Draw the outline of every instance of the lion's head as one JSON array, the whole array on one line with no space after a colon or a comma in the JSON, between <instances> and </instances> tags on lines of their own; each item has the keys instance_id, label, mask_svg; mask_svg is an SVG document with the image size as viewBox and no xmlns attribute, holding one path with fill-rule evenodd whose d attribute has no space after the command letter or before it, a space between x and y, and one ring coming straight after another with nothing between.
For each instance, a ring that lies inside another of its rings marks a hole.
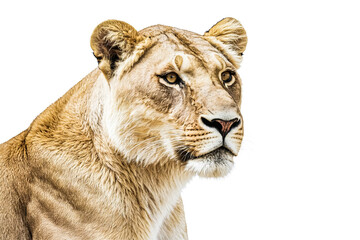
<instances>
[{"instance_id":1,"label":"lion's head","mask_svg":"<svg viewBox=\"0 0 360 240\"><path fill-rule=\"evenodd\" d=\"M95 29L91 38L91 46L98 61L99 67L110 85L109 97L104 109L104 117L108 135L114 147L128 159L144 164L168 161L182 161L187 170L202 176L212 177L223 176L233 167L233 158L239 151L243 135L243 120L240 112L241 96L241 80L237 73L247 41L246 32L240 23L232 18L224 18L203 35L161 25L149 27L138 32L129 24L115 20L105 21Z\"/></svg>"}]
</instances>

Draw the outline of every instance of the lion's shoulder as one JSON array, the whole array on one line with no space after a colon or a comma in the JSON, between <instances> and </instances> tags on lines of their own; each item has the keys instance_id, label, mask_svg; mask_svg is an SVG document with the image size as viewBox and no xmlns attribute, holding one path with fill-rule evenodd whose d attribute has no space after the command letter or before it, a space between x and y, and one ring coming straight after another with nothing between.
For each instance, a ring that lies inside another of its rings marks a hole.
<instances>
[{"instance_id":1,"label":"lion's shoulder","mask_svg":"<svg viewBox=\"0 0 360 240\"><path fill-rule=\"evenodd\" d=\"M4 143L0 145L0 182L2 183L0 188L3 193L9 186L11 190L13 187L15 191L19 191L15 188L21 183L24 178L28 178L29 174L26 153L26 145L25 141L28 131L26 130Z\"/></svg>"},{"instance_id":2,"label":"lion's shoulder","mask_svg":"<svg viewBox=\"0 0 360 240\"><path fill-rule=\"evenodd\" d=\"M1 169L11 168L16 166L23 162L25 158L26 147L25 143L25 139L28 133L27 129L16 136L12 138L6 142L0 144L0 163Z\"/></svg>"},{"instance_id":3,"label":"lion's shoulder","mask_svg":"<svg viewBox=\"0 0 360 240\"><path fill-rule=\"evenodd\" d=\"M0 145L0 207L0 236L7 236L7 239L30 239L29 229L26 226L25 221L25 217L23 209L25 208L24 201L26 199L27 183L24 179L29 179L29 171L26 170L26 152L25 139L28 131L23 131L23 132L6 142Z\"/></svg>"}]
</instances>

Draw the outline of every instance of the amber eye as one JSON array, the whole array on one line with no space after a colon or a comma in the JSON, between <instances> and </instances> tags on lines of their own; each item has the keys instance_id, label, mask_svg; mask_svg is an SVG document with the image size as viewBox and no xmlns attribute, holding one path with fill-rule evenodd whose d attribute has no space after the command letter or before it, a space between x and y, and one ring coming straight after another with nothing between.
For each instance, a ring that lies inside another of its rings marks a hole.
<instances>
[{"instance_id":1,"label":"amber eye","mask_svg":"<svg viewBox=\"0 0 360 240\"><path fill-rule=\"evenodd\" d=\"M162 77L166 80L166 81L172 84L176 83L177 82L179 78L177 74L173 72L172 72L170 73L169 73Z\"/></svg>"},{"instance_id":2,"label":"amber eye","mask_svg":"<svg viewBox=\"0 0 360 240\"><path fill-rule=\"evenodd\" d=\"M228 83L232 80L233 74L233 73L229 71L226 71L222 73L221 76L221 80L226 83Z\"/></svg>"}]
</instances>

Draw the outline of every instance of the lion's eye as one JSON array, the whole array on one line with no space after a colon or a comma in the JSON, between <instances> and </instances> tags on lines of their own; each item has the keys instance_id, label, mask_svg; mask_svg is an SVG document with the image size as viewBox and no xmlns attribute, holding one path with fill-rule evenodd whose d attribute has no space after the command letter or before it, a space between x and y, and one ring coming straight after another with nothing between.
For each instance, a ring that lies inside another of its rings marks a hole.
<instances>
[{"instance_id":1,"label":"lion's eye","mask_svg":"<svg viewBox=\"0 0 360 240\"><path fill-rule=\"evenodd\" d=\"M167 81L167 82L173 84L177 82L179 78L177 74L173 72L169 73L162 77Z\"/></svg>"},{"instance_id":2,"label":"lion's eye","mask_svg":"<svg viewBox=\"0 0 360 240\"><path fill-rule=\"evenodd\" d=\"M233 73L229 71L226 71L222 73L221 76L221 80L225 83L227 83L231 82L233 75Z\"/></svg>"}]
</instances>

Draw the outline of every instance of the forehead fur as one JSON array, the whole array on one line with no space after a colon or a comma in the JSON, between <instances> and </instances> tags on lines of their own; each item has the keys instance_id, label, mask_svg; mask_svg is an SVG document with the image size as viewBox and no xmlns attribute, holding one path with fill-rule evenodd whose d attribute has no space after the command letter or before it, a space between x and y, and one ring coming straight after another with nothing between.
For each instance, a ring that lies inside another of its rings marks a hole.
<instances>
[{"instance_id":1,"label":"forehead fur","mask_svg":"<svg viewBox=\"0 0 360 240\"><path fill-rule=\"evenodd\" d=\"M215 53L221 54L222 53L215 48L206 40L199 34L184 30L166 26L160 25L149 27L142 30L139 33L147 37L152 39L152 41L160 43L165 42L171 42L179 48L175 50L180 50L184 53L189 55L193 55L204 63L208 62L207 61L208 54ZM176 64L180 63L180 59L178 57L177 61L175 58Z\"/></svg>"},{"instance_id":2,"label":"forehead fur","mask_svg":"<svg viewBox=\"0 0 360 240\"><path fill-rule=\"evenodd\" d=\"M176 55L175 60L175 64L180 71L181 69L181 68L183 61L183 57L179 55Z\"/></svg>"}]
</instances>

